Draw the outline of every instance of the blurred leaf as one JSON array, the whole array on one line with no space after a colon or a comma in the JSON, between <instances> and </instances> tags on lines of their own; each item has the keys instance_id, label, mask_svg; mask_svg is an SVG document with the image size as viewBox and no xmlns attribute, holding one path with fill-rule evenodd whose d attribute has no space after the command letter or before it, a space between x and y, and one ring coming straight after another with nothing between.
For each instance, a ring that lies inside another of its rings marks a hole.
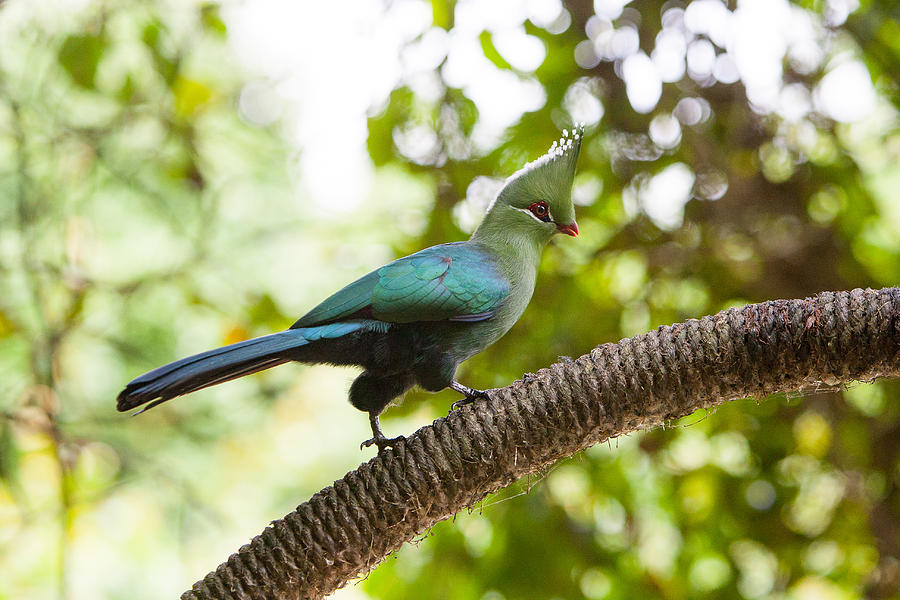
<instances>
[{"instance_id":1,"label":"blurred leaf","mask_svg":"<svg viewBox=\"0 0 900 600\"><path fill-rule=\"evenodd\" d=\"M493 44L492 35L489 31L485 30L479 35L479 39L484 56L499 68L507 70L512 70L512 66L505 60Z\"/></svg>"},{"instance_id":2,"label":"blurred leaf","mask_svg":"<svg viewBox=\"0 0 900 600\"><path fill-rule=\"evenodd\" d=\"M126 104L132 102L135 96L135 87L134 80L130 74L126 76L126 77L119 91L118 96L119 100Z\"/></svg>"},{"instance_id":3,"label":"blurred leaf","mask_svg":"<svg viewBox=\"0 0 900 600\"><path fill-rule=\"evenodd\" d=\"M187 119L191 117L209 101L212 96L212 90L205 84L195 80L180 77L176 79L173 88L173 92L175 99L175 111L177 116L183 119Z\"/></svg>"},{"instance_id":4,"label":"blurred leaf","mask_svg":"<svg viewBox=\"0 0 900 600\"><path fill-rule=\"evenodd\" d=\"M60 48L58 55L59 62L77 85L86 89L94 89L96 72L100 60L107 46L107 42L103 35L83 34L74 34L67 37Z\"/></svg>"},{"instance_id":5,"label":"blurred leaf","mask_svg":"<svg viewBox=\"0 0 900 600\"><path fill-rule=\"evenodd\" d=\"M293 320L282 312L269 294L263 294L256 303L251 306L247 312L247 316L250 322L263 328L269 330L281 330L288 326Z\"/></svg>"},{"instance_id":6,"label":"blurred leaf","mask_svg":"<svg viewBox=\"0 0 900 600\"><path fill-rule=\"evenodd\" d=\"M369 118L368 125L367 149L372 160L377 167L397 159L393 138L394 129L408 121L413 109L414 95L410 89L405 87L400 87L391 92L388 106L382 114Z\"/></svg>"},{"instance_id":7,"label":"blurred leaf","mask_svg":"<svg viewBox=\"0 0 900 600\"><path fill-rule=\"evenodd\" d=\"M454 21L454 15L456 3L455 0L432 0L432 16L433 26L441 28L448 31L453 27Z\"/></svg>"},{"instance_id":8,"label":"blurred leaf","mask_svg":"<svg viewBox=\"0 0 900 600\"><path fill-rule=\"evenodd\" d=\"M0 482L4 483L9 489L12 495L16 495L19 490L19 450L12 432L9 420L4 416L0 416Z\"/></svg>"},{"instance_id":9,"label":"blurred leaf","mask_svg":"<svg viewBox=\"0 0 900 600\"><path fill-rule=\"evenodd\" d=\"M447 89L447 102L453 109L459 120L459 125L462 133L466 136L470 136L478 120L478 110L476 104L460 90L452 89Z\"/></svg>"},{"instance_id":10,"label":"blurred leaf","mask_svg":"<svg viewBox=\"0 0 900 600\"><path fill-rule=\"evenodd\" d=\"M178 69L178 61L168 57L163 49L162 38L164 28L161 22L157 19L152 19L145 26L142 33L142 41L151 51L151 55L157 70L166 82L171 85L175 80Z\"/></svg>"},{"instance_id":11,"label":"blurred leaf","mask_svg":"<svg viewBox=\"0 0 900 600\"><path fill-rule=\"evenodd\" d=\"M220 15L220 6L213 4L206 4L201 7L201 19L205 28L212 33L220 37L224 37L227 33L227 27Z\"/></svg>"},{"instance_id":12,"label":"blurred leaf","mask_svg":"<svg viewBox=\"0 0 900 600\"><path fill-rule=\"evenodd\" d=\"M247 340L251 337L251 333L245 328L239 325L235 325L227 329L222 339L222 345L229 345Z\"/></svg>"},{"instance_id":13,"label":"blurred leaf","mask_svg":"<svg viewBox=\"0 0 900 600\"><path fill-rule=\"evenodd\" d=\"M0 338L8 337L9 336L16 332L16 327L14 323L6 316L2 309L0 309Z\"/></svg>"}]
</instances>

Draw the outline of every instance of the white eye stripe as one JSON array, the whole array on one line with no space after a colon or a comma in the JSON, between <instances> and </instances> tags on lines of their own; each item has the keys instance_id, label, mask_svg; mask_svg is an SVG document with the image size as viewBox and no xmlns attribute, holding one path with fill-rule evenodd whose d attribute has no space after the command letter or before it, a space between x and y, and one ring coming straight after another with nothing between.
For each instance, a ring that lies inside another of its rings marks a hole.
<instances>
[{"instance_id":1,"label":"white eye stripe","mask_svg":"<svg viewBox=\"0 0 900 600\"><path fill-rule=\"evenodd\" d=\"M525 213L535 220L540 223L546 223L549 221L545 221L537 217L531 210L527 209L511 206L509 207L513 209ZM547 216L551 223L553 220L552 215L548 208Z\"/></svg>"}]
</instances>

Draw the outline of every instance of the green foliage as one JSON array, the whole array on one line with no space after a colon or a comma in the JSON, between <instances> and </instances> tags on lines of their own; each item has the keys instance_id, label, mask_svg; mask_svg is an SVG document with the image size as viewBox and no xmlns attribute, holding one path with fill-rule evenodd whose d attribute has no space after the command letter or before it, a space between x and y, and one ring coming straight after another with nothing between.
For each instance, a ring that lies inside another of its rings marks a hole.
<instances>
[{"instance_id":1,"label":"green foliage","mask_svg":"<svg viewBox=\"0 0 900 600\"><path fill-rule=\"evenodd\" d=\"M82 34L75 34L67 37L60 48L58 58L59 62L72 78L75 83L84 88L89 90L94 88L97 68L107 44L102 35Z\"/></svg>"},{"instance_id":2,"label":"green foliage","mask_svg":"<svg viewBox=\"0 0 900 600\"><path fill-rule=\"evenodd\" d=\"M501 69L512 69L512 66L507 62L496 48L492 40L491 32L487 31L482 31L479 37L482 51L485 57L493 63L497 67Z\"/></svg>"}]
</instances>

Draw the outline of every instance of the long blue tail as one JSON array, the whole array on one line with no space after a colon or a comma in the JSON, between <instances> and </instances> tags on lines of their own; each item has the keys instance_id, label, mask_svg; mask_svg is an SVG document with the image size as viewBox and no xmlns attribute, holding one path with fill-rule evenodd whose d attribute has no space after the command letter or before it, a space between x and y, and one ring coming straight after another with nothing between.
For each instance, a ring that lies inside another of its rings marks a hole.
<instances>
[{"instance_id":1,"label":"long blue tail","mask_svg":"<svg viewBox=\"0 0 900 600\"><path fill-rule=\"evenodd\" d=\"M331 324L319 327L292 329L244 341L194 355L173 362L148 372L132 380L117 397L117 410L126 411L149 402L144 411L172 398L276 366L292 359L287 356L290 351L320 339L339 337L364 327L363 323L356 321Z\"/></svg>"}]
</instances>

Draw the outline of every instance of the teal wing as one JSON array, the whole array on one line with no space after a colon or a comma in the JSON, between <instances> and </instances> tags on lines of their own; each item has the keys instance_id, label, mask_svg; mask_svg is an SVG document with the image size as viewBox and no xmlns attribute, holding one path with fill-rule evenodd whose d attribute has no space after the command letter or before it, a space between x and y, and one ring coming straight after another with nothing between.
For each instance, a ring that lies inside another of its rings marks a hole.
<instances>
[{"instance_id":1,"label":"teal wing","mask_svg":"<svg viewBox=\"0 0 900 600\"><path fill-rule=\"evenodd\" d=\"M508 279L502 275L492 257L476 247L463 243L436 246L397 260L356 281L326 300L299 320L293 327L306 327L348 318L370 318L395 323L448 320L459 321L478 321L490 318L510 293Z\"/></svg>"},{"instance_id":2,"label":"teal wing","mask_svg":"<svg viewBox=\"0 0 900 600\"><path fill-rule=\"evenodd\" d=\"M371 304L373 317L390 322L407 322L444 320L477 321L490 318L509 293L508 279L502 276L491 256L473 246L465 244L446 244L427 249L389 264L378 270L379 279L373 291Z\"/></svg>"}]
</instances>

